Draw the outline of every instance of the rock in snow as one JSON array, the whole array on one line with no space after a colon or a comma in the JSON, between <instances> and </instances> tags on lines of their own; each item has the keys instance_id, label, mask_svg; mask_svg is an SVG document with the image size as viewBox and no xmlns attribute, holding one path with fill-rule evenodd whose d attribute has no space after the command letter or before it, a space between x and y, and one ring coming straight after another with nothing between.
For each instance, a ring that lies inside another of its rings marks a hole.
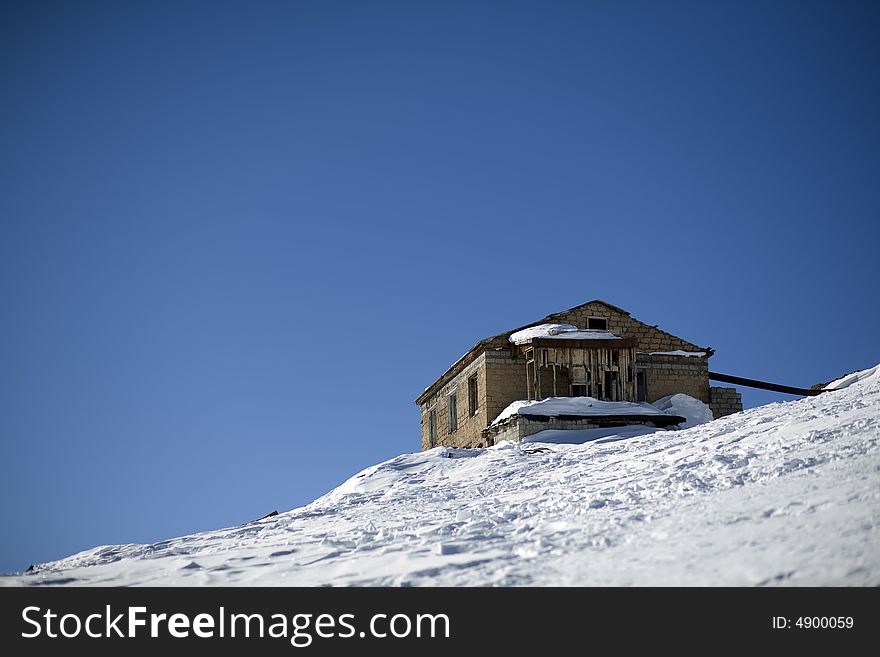
<instances>
[{"instance_id":1,"label":"rock in snow","mask_svg":"<svg viewBox=\"0 0 880 657\"><path fill-rule=\"evenodd\" d=\"M875 369L835 383L847 386L818 396L756 408L681 431L612 434L585 444L518 445L507 443L487 449L439 449L403 455L367 469L307 506L242 526L186 536L149 545L104 546L36 567L32 573L1 577L0 584L13 585L511 585L880 585L880 370Z\"/></svg>"}]
</instances>

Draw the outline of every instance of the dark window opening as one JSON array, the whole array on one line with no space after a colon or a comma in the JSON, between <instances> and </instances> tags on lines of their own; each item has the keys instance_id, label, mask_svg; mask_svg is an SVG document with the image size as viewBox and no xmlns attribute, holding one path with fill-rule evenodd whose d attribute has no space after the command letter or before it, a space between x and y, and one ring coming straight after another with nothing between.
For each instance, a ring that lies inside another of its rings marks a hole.
<instances>
[{"instance_id":1,"label":"dark window opening","mask_svg":"<svg viewBox=\"0 0 880 657\"><path fill-rule=\"evenodd\" d=\"M476 414L478 407L478 386L477 375L473 375L468 380L468 389L469 411L470 416L474 416Z\"/></svg>"},{"instance_id":2,"label":"dark window opening","mask_svg":"<svg viewBox=\"0 0 880 657\"><path fill-rule=\"evenodd\" d=\"M605 374L604 390L607 400L614 401L619 401L618 382L618 373L613 371L606 371Z\"/></svg>"},{"instance_id":3,"label":"dark window opening","mask_svg":"<svg viewBox=\"0 0 880 657\"><path fill-rule=\"evenodd\" d=\"M636 373L636 401L643 402L647 401L647 395L646 374L643 370Z\"/></svg>"},{"instance_id":4,"label":"dark window opening","mask_svg":"<svg viewBox=\"0 0 880 657\"><path fill-rule=\"evenodd\" d=\"M591 317L587 319L587 328L594 330L607 330L607 319Z\"/></svg>"},{"instance_id":5,"label":"dark window opening","mask_svg":"<svg viewBox=\"0 0 880 657\"><path fill-rule=\"evenodd\" d=\"M584 397L588 396L588 392L587 385L583 384L572 384L572 395L575 397Z\"/></svg>"},{"instance_id":6,"label":"dark window opening","mask_svg":"<svg viewBox=\"0 0 880 657\"><path fill-rule=\"evenodd\" d=\"M436 443L436 409L429 410L428 421L428 433L429 447L433 448Z\"/></svg>"},{"instance_id":7,"label":"dark window opening","mask_svg":"<svg viewBox=\"0 0 880 657\"><path fill-rule=\"evenodd\" d=\"M619 351L615 349L614 348L611 352L611 359L612 365L619 365Z\"/></svg>"},{"instance_id":8,"label":"dark window opening","mask_svg":"<svg viewBox=\"0 0 880 657\"><path fill-rule=\"evenodd\" d=\"M457 406L456 393L452 393L448 398L448 433L453 433L457 428Z\"/></svg>"}]
</instances>

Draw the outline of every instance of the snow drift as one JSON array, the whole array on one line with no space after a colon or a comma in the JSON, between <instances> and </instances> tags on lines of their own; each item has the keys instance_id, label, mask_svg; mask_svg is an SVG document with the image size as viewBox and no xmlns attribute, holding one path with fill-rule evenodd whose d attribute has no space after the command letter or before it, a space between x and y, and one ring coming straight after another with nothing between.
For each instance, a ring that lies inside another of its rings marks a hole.
<instances>
[{"instance_id":1,"label":"snow drift","mask_svg":"<svg viewBox=\"0 0 880 657\"><path fill-rule=\"evenodd\" d=\"M0 578L4 585L660 585L880 585L880 368L835 381L840 388L821 395L752 409L688 429L627 436L625 430L585 444L503 444L487 449L437 449L398 457L366 469L308 506L245 525L144 545L103 546L37 567L34 572Z\"/></svg>"},{"instance_id":2,"label":"snow drift","mask_svg":"<svg viewBox=\"0 0 880 657\"><path fill-rule=\"evenodd\" d=\"M864 382L875 382L880 381L880 363L876 366L866 370L854 372L829 383L823 388L826 390L837 390L845 388L857 383Z\"/></svg>"},{"instance_id":3,"label":"snow drift","mask_svg":"<svg viewBox=\"0 0 880 657\"><path fill-rule=\"evenodd\" d=\"M693 397L680 393L678 393L660 398L650 405L666 414L687 418L685 422L678 426L682 428L689 428L710 421L714 419L711 409L708 405Z\"/></svg>"}]
</instances>

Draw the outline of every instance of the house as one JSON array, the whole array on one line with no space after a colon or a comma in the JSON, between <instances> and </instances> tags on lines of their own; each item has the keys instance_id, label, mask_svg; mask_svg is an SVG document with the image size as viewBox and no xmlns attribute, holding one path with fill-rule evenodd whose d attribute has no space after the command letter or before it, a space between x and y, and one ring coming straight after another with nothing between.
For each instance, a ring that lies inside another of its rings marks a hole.
<instances>
[{"instance_id":1,"label":"house","mask_svg":"<svg viewBox=\"0 0 880 657\"><path fill-rule=\"evenodd\" d=\"M709 405L715 418L742 410L741 395L733 388L709 386L708 361L714 350L696 345L634 318L626 311L601 300L595 300L548 316L542 320L479 341L415 400L421 411L421 449L437 446L472 447L492 445L498 434L497 427L489 425L514 401L567 397L587 397L604 402L652 402L669 395L682 392ZM630 411L597 415L589 423L581 417L535 415L522 421L549 421L560 428L567 420L580 426L615 426L609 418L631 416ZM659 415L653 421L659 426L670 422Z\"/></svg>"}]
</instances>

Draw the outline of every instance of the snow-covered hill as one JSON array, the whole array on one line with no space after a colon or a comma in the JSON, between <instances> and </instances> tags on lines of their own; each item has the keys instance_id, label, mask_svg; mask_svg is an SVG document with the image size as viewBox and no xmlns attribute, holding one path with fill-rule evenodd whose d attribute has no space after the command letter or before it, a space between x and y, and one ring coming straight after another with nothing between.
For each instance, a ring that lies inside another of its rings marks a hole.
<instances>
[{"instance_id":1,"label":"snow-covered hill","mask_svg":"<svg viewBox=\"0 0 880 657\"><path fill-rule=\"evenodd\" d=\"M34 573L0 578L0 584L166 585L880 585L880 366L835 382L846 387L815 397L761 407L682 431L666 431L623 439L609 437L581 445L506 444L487 449L438 449L398 457L365 470L307 506L251 524L144 545L104 546L37 567Z\"/></svg>"}]
</instances>

